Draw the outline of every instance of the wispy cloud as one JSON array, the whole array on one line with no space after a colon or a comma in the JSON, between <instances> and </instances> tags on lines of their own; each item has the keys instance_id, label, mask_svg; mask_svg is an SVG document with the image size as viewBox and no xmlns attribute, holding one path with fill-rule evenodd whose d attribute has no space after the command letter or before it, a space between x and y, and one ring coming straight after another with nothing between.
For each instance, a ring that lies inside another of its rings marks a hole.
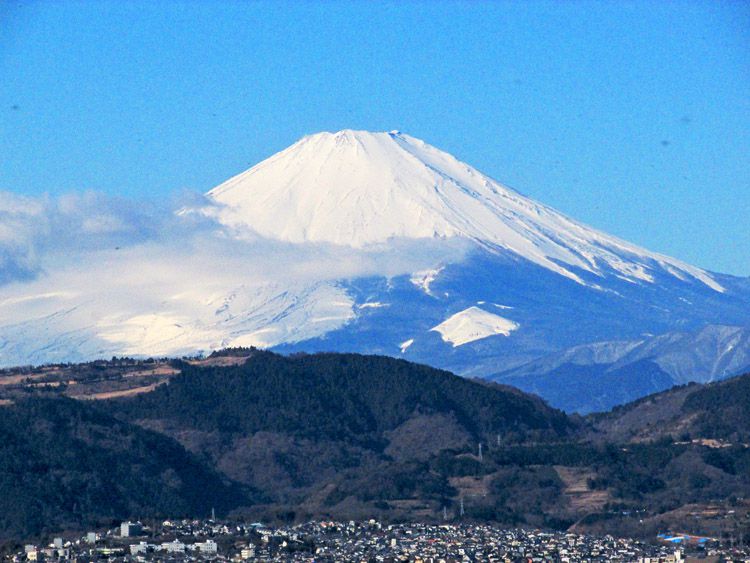
<instances>
[{"instance_id":1,"label":"wispy cloud","mask_svg":"<svg viewBox=\"0 0 750 563\"><path fill-rule=\"evenodd\" d=\"M398 240L364 250L327 244L294 244L237 234L199 213L178 212L210 205L201 195L183 191L163 203L118 199L91 192L54 197L29 198L0 192L0 364L89 357L114 353L170 354L241 343L266 345L320 335L348 321L355 313L355 307L340 281L367 276L393 277L461 259L467 250L466 242L455 240L414 241ZM37 355L33 333L56 343L46 357Z\"/></svg>"},{"instance_id":2,"label":"wispy cloud","mask_svg":"<svg viewBox=\"0 0 750 563\"><path fill-rule=\"evenodd\" d=\"M202 213L181 213L177 211L210 205L202 195L186 192L173 196L166 204L116 198L93 192L33 198L0 191L0 280L27 280L43 272L50 275L59 269L85 271L104 256L111 265L136 261L164 262L165 266L174 266L174 261L192 263L212 274L236 272L253 279L282 276L300 281L351 278L366 275L398 276L441 261L457 259L466 251L466 244L459 241L418 241L398 240L362 250L327 244L292 244L255 237L240 237ZM114 250L124 257L121 261L107 252Z\"/></svg>"}]
</instances>

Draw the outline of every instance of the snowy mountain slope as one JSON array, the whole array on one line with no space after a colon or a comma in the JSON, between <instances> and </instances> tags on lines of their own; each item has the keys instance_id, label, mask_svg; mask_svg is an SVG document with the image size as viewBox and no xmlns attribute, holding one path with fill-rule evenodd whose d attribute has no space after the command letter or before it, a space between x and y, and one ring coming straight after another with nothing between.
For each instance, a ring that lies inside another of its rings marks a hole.
<instances>
[{"instance_id":1,"label":"snowy mountain slope","mask_svg":"<svg viewBox=\"0 0 750 563\"><path fill-rule=\"evenodd\" d=\"M683 281L668 275L659 276L654 284L634 284L618 278L608 281L607 292L583 285L523 259L509 260L507 256L478 249L458 262L443 265L426 290L421 281L425 275L349 280L343 285L356 304L372 301L388 303L388 308L358 310L355 318L342 328L327 333L325 337L277 347L281 351L342 350L394 355L444 368L466 375L486 377L578 345L606 341L639 342L647 334L660 334L677 331L697 331L709 324L728 324L750 327L750 295L733 287L731 277L720 276L721 283L734 288L728 293L719 293L699 282ZM513 321L519 327L508 335L492 335L457 346L443 340L440 334L431 330L449 318L472 307L477 307ZM589 353L606 361L621 354L597 349Z\"/></svg>"},{"instance_id":2,"label":"snowy mountain slope","mask_svg":"<svg viewBox=\"0 0 750 563\"><path fill-rule=\"evenodd\" d=\"M430 238L465 237L491 248L502 249L584 284L576 270L602 275L611 274L633 282L654 282L653 269L660 269L680 279L693 278L720 292L724 289L708 273L679 261L641 248L578 223L542 204L526 198L451 156L415 138L398 132L384 133L345 130L335 133L321 133L304 138L288 148L218 186L206 194L219 206L207 208L203 211L246 235L250 232L290 242L322 242L363 247L397 238Z\"/></svg>"},{"instance_id":3,"label":"snowy mountain slope","mask_svg":"<svg viewBox=\"0 0 750 563\"><path fill-rule=\"evenodd\" d=\"M552 372L567 364L584 366L601 365L608 371L617 370L644 360L651 361L672 378L672 384L683 384L692 381L707 383L739 374L750 366L750 328L718 325L709 325L695 332L672 332L631 341L599 342L574 347L497 375L501 379L505 376L534 376Z\"/></svg>"},{"instance_id":4,"label":"snowy mountain slope","mask_svg":"<svg viewBox=\"0 0 750 563\"><path fill-rule=\"evenodd\" d=\"M26 284L17 284L0 288L0 366L6 366L107 358L116 355L144 356L189 355L231 346L271 346L284 342L294 342L318 336L343 325L354 317L353 302L338 284L329 282L305 283L261 282L221 273L205 276L188 265L178 262L163 264L171 276L161 275L160 279L132 274L136 267L131 260L120 262L106 260L107 275L92 266L83 276L98 279L98 284L82 287L80 276L61 273ZM145 273L149 271L146 260L137 263Z\"/></svg>"}]
</instances>

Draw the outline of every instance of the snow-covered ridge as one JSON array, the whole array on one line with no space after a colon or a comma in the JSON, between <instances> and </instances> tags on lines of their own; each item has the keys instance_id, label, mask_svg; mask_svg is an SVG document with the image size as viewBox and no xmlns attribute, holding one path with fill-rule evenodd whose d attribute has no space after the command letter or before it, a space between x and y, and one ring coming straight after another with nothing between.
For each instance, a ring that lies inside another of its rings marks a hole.
<instances>
[{"instance_id":1,"label":"snow-covered ridge","mask_svg":"<svg viewBox=\"0 0 750 563\"><path fill-rule=\"evenodd\" d=\"M653 253L574 221L551 208L519 194L441 150L400 132L380 133L346 130L335 133L325 132L309 136L209 191L207 196L218 205L202 210L233 229L240 236L251 233L295 243L324 242L361 248L402 237L411 239L465 237L491 249L510 251L559 274L583 283L576 269L599 275L610 273L632 282L653 282L655 270L682 279L693 278L720 292L725 289L705 271L661 254Z\"/></svg>"}]
</instances>

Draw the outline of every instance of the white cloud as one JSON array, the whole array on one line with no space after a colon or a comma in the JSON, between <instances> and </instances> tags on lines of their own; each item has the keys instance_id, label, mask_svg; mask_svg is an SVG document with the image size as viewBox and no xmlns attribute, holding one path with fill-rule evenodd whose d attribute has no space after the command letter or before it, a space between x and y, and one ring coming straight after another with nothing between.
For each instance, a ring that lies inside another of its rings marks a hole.
<instances>
[{"instance_id":1,"label":"white cloud","mask_svg":"<svg viewBox=\"0 0 750 563\"><path fill-rule=\"evenodd\" d=\"M176 354L248 342L268 345L320 335L349 321L355 314L354 305L339 281L366 276L399 276L461 258L467 249L466 241L397 241L364 250L325 244L293 244L257 238L239 240L232 232L202 215L175 211L206 203L202 196L186 192L175 196L165 204L112 198L94 191L57 197L30 198L0 192L0 365L123 354ZM43 356L37 350L41 340L48 341Z\"/></svg>"}]
</instances>

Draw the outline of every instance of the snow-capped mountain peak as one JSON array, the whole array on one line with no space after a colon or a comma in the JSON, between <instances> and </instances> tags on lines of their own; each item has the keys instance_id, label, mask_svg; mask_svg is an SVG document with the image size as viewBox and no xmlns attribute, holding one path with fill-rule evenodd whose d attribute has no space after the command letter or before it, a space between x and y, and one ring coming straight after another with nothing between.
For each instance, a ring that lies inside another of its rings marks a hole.
<instances>
[{"instance_id":1,"label":"snow-capped mountain peak","mask_svg":"<svg viewBox=\"0 0 750 563\"><path fill-rule=\"evenodd\" d=\"M399 238L413 239L462 237L499 252L509 252L583 284L582 271L601 276L610 274L632 282L653 282L655 269L681 279L695 278L718 292L724 289L707 272L684 263L646 250L578 223L549 207L525 197L448 154L420 140L397 131L377 132L345 130L334 133L324 132L304 137L293 145L209 191L207 196L218 205L204 211L239 233L248 232L293 243L324 242L361 248Z\"/></svg>"},{"instance_id":2,"label":"snow-capped mountain peak","mask_svg":"<svg viewBox=\"0 0 750 563\"><path fill-rule=\"evenodd\" d=\"M350 131L312 135L212 190L207 197L214 202L183 208L176 217L158 210L130 219L130 209L118 214L118 203L93 216L108 223L122 216L123 234L95 237L85 221L72 236L68 200L59 212L17 204L0 226L15 235L39 223L55 237L67 238L61 248L40 258L38 271L4 279L0 267L0 366L86 360L114 355L188 356L228 346L271 346L282 352L351 351L392 355L479 377L537 364L536 361L572 348L598 342L616 343L593 347L595 365L623 347L618 343L640 342L648 333L667 351L654 377L652 355L630 355L655 383L673 381L665 376L667 362L683 361L683 353L672 354L672 334L702 331L706 324L750 327L750 282L722 274L711 274L589 228L510 189L454 157L408 135ZM742 334L701 338L700 364L686 361L687 369L725 376L747 365L749 342ZM622 387L646 389L628 373ZM549 389L571 388L556 377L549 379ZM191 220L190 215L210 214L214 221ZM29 217L17 223L18 209ZM43 237L40 248L54 246Z\"/></svg>"}]
</instances>

